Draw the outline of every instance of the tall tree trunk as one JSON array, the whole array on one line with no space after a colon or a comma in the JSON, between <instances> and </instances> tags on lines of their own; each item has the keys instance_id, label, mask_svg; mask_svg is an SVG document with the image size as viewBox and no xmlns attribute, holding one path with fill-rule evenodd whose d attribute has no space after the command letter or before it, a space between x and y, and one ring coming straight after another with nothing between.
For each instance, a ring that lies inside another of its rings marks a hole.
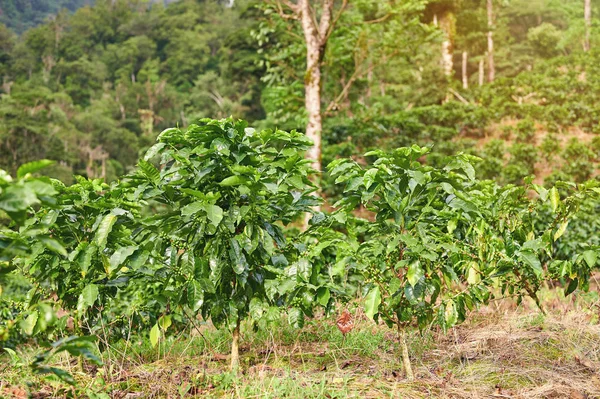
<instances>
[{"instance_id":1,"label":"tall tree trunk","mask_svg":"<svg viewBox=\"0 0 600 399\"><path fill-rule=\"evenodd\" d=\"M479 74L478 79L479 77L479 82L478 82L480 87L483 86L484 80L484 61L483 56L479 61Z\"/></svg>"},{"instance_id":2,"label":"tall tree trunk","mask_svg":"<svg viewBox=\"0 0 600 399\"><path fill-rule=\"evenodd\" d=\"M299 0L295 12L299 16L307 48L305 82L305 106L308 118L305 135L313 141L313 145L307 152L306 157L310 159L312 168L320 174L322 170L321 159L321 140L322 126L321 103L321 64L332 25L332 17L334 0L322 0L322 7L320 19L317 18L317 12L311 7L310 0ZM306 228L312 215L306 212L304 219L304 228ZM344 1L342 10L348 2ZM316 207L317 212L321 207Z\"/></svg>"},{"instance_id":3,"label":"tall tree trunk","mask_svg":"<svg viewBox=\"0 0 600 399\"><path fill-rule=\"evenodd\" d=\"M584 45L584 51L589 51L590 49L591 21L592 17L591 0L585 0L584 7L585 32Z\"/></svg>"},{"instance_id":4,"label":"tall tree trunk","mask_svg":"<svg viewBox=\"0 0 600 399\"><path fill-rule=\"evenodd\" d=\"M438 23L440 28L444 33L444 39L442 43L442 70L446 76L451 76L453 71L453 48L455 25L455 18L452 12L447 11L443 13Z\"/></svg>"},{"instance_id":5,"label":"tall tree trunk","mask_svg":"<svg viewBox=\"0 0 600 399\"><path fill-rule=\"evenodd\" d=\"M306 155L312 162L312 167L319 172L321 172L321 138L322 126L321 103L321 61L324 53L327 36L331 22L331 15L333 4L333 0L327 0L323 2L323 9L318 28L315 24L316 19L310 5L310 0L300 0L299 4L300 8L300 15L301 23L305 39L307 51L307 60L305 80L305 103L308 119L306 130L306 135L313 141L313 145Z\"/></svg>"},{"instance_id":6,"label":"tall tree trunk","mask_svg":"<svg viewBox=\"0 0 600 399\"><path fill-rule=\"evenodd\" d=\"M462 79L463 89L468 89L468 77L467 72L468 54L465 50L462 55Z\"/></svg>"},{"instance_id":7,"label":"tall tree trunk","mask_svg":"<svg viewBox=\"0 0 600 399\"><path fill-rule=\"evenodd\" d=\"M495 78L494 50L493 33L493 0L487 0L487 7L488 29L488 33L487 37L488 41L488 81L493 82Z\"/></svg>"}]
</instances>

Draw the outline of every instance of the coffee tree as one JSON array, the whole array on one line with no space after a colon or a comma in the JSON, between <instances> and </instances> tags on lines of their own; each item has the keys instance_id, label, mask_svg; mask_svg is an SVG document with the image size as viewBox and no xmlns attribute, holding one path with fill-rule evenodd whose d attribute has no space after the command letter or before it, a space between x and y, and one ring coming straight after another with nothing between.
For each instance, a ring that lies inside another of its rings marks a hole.
<instances>
[{"instance_id":1,"label":"coffee tree","mask_svg":"<svg viewBox=\"0 0 600 399\"><path fill-rule=\"evenodd\" d=\"M22 165L17 172L17 179L13 180L5 171L0 170L0 219L8 215L8 220L0 226L0 311L2 315L0 326L0 344L9 338L11 328L18 324L26 335L42 333L56 324L57 317L52 303L38 298L26 304L17 304L4 300L2 286L4 278L10 273L17 271L23 260L30 259L37 253L47 250L55 257L66 256L66 250L50 230L55 220L54 218L45 218L41 226L33 228L36 223L34 213L43 208L56 206L58 192L50 179L31 175L54 162L42 160ZM37 355L34 361L29 365L32 371L41 374L53 374L65 382L74 384L74 378L65 370L45 365L49 358L57 353L65 351L74 356L81 356L100 366L102 361L94 354L95 336L65 338L51 344L51 349ZM16 305L21 311L14 315L12 310ZM11 356L16 356L15 351L5 348Z\"/></svg>"},{"instance_id":2,"label":"coffee tree","mask_svg":"<svg viewBox=\"0 0 600 399\"><path fill-rule=\"evenodd\" d=\"M435 319L445 327L455 324L460 318L460 304L467 299L470 303L487 301L489 294L478 279L479 273L473 266L473 248L469 240L458 235L460 221L472 222L481 216L480 211L469 200L465 194L474 181L474 172L467 156L459 156L445 171L422 165L418 159L427 153L428 149L414 146L409 148L401 148L389 154L377 151L365 155L379 157L367 170L352 160L338 160L329 165L330 173L338 183L345 183L344 197L336 205L340 212L349 212L361 205L374 214L375 221L367 224L355 255L365 266L365 309L368 316L397 328L402 350L402 357L407 377L413 379L404 330L415 321L422 328ZM468 278L468 290L459 285Z\"/></svg>"},{"instance_id":3,"label":"coffee tree","mask_svg":"<svg viewBox=\"0 0 600 399\"><path fill-rule=\"evenodd\" d=\"M138 222L141 205L131 200L133 193L125 184L108 185L99 180L89 180L79 177L77 183L70 186L54 181L53 186L57 193L55 205L41 208L23 232L31 234L49 234L60 243L61 251L49 246L37 244L32 247L32 254L22 262L21 268L34 284L29 301L34 304L40 298L55 297L64 310L69 311L75 318L76 326L84 328L88 333L101 328L98 318L110 306L110 302L146 262L150 252L143 248L152 244L138 239L141 230Z\"/></svg>"},{"instance_id":4,"label":"coffee tree","mask_svg":"<svg viewBox=\"0 0 600 399\"><path fill-rule=\"evenodd\" d=\"M0 322L0 341L8 340L12 326L19 324L26 333L30 335L46 328L55 319L52 307L45 303L35 303L30 307L36 314L35 318L28 318L25 312L14 313L15 309L23 310L24 305L15 303L10 298L4 299L3 286L7 276L18 268L14 257L24 258L30 255L32 246L35 245L52 250L55 254L64 252L64 248L47 231L32 233L22 231L22 226L29 222L28 218L41 206L52 206L56 201L54 197L57 193L49 179L33 177L31 174L53 163L49 161L38 161L22 165L18 170L15 180L4 171L0 169L0 312L2 312L2 322ZM41 320L36 330L38 311L42 314Z\"/></svg>"},{"instance_id":5,"label":"coffee tree","mask_svg":"<svg viewBox=\"0 0 600 399\"><path fill-rule=\"evenodd\" d=\"M549 190L540 189L540 195L550 198L549 205L541 211L535 221L536 227L539 228L550 223L554 224L553 242L549 250L549 254L547 271L551 278L564 281L566 296L579 288L585 291L589 289L590 276L599 265L600 253L600 239L596 233L598 224L596 215L600 205L600 183L596 180L591 180L585 183L578 184L562 182L557 183L557 187ZM561 218L551 219L552 214L565 215Z\"/></svg>"},{"instance_id":6,"label":"coffee tree","mask_svg":"<svg viewBox=\"0 0 600 399\"><path fill-rule=\"evenodd\" d=\"M315 189L309 180L310 168L302 154L312 143L301 133L272 130L257 131L247 127L245 122L228 119L219 121L206 119L185 129L173 128L164 131L139 165L137 173L132 179L137 195L160 212L144 221L147 233L144 239L154 242L153 257L165 259L157 268L155 275L162 288L161 297L170 309L185 308L198 313L218 327L226 327L232 331L231 368L238 368L240 322L249 316L255 323L279 317L279 306L284 305L284 296L294 288L277 286L285 270L292 267L300 274L310 274L311 265L300 258L299 250L287 240L282 228L301 214L308 212L319 202L311 193ZM153 327L150 337L154 344L171 322L166 313L158 324ZM301 315L293 310L289 319L298 319ZM151 162L156 159L159 168Z\"/></svg>"},{"instance_id":7,"label":"coffee tree","mask_svg":"<svg viewBox=\"0 0 600 399\"><path fill-rule=\"evenodd\" d=\"M551 276L544 271L542 260L551 258L551 246L560 236L573 209L556 198L556 189L549 191L537 186L512 186L500 187L490 181L479 182L475 179L474 156L459 155L451 159L444 168L433 168L418 161L429 152L427 148L414 146L387 153L380 151L369 152L366 157L378 157L367 169L352 160L340 159L329 165L330 175L345 186L343 199L336 204L339 213L350 212L362 205L373 214L374 220L364 225L362 237L357 236L357 249L354 255L363 266L365 281L365 308L368 316L398 329L406 374L409 379L414 378L405 339L405 328L415 323L421 329L434 322L446 329L464 320L468 311L487 301L499 290L502 296L530 296L537 302L537 292L545 279ZM555 215L542 226L535 226L538 205L544 202L554 203ZM539 192L537 199L530 199L531 188Z\"/></svg>"}]
</instances>

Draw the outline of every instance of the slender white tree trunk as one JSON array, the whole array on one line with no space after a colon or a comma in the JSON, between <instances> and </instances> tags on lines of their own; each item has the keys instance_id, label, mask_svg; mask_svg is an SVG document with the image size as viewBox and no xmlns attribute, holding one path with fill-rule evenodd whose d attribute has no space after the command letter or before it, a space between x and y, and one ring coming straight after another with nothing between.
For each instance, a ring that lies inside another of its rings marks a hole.
<instances>
[{"instance_id":1,"label":"slender white tree trunk","mask_svg":"<svg viewBox=\"0 0 600 399\"><path fill-rule=\"evenodd\" d=\"M591 0L585 0L584 5L584 10L585 30L584 47L584 51L589 51L591 47L590 45L591 27L592 17Z\"/></svg>"},{"instance_id":2,"label":"slender white tree trunk","mask_svg":"<svg viewBox=\"0 0 600 399\"><path fill-rule=\"evenodd\" d=\"M479 74L478 76L479 80L478 82L480 87L483 86L484 80L484 60L482 57L479 62Z\"/></svg>"},{"instance_id":3,"label":"slender white tree trunk","mask_svg":"<svg viewBox=\"0 0 600 399\"><path fill-rule=\"evenodd\" d=\"M451 12L445 12L438 21L434 22L439 25L440 29L444 32L444 39L442 43L442 67L443 71L446 76L451 76L453 71L453 34L455 29L454 16Z\"/></svg>"},{"instance_id":4,"label":"slender white tree trunk","mask_svg":"<svg viewBox=\"0 0 600 399\"><path fill-rule=\"evenodd\" d=\"M488 41L488 81L493 82L495 78L494 50L493 33L493 0L487 0L487 7L488 29L488 33L487 37Z\"/></svg>"},{"instance_id":5,"label":"slender white tree trunk","mask_svg":"<svg viewBox=\"0 0 600 399\"><path fill-rule=\"evenodd\" d=\"M306 58L306 72L304 80L305 92L305 105L308 119L305 135L313 141L313 145L307 152L306 157L312 161L310 166L319 173L322 171L321 158L321 141L322 125L321 102L321 64L332 22L332 16L334 0L323 0L321 16L318 22L316 12L311 6L310 0L299 0L296 11L299 15L307 49ZM305 230L312 215L307 212L304 216L303 226ZM317 212L321 207L316 207Z\"/></svg>"},{"instance_id":6,"label":"slender white tree trunk","mask_svg":"<svg viewBox=\"0 0 600 399\"><path fill-rule=\"evenodd\" d=\"M468 54L465 50L462 55L462 81L463 89L468 89L468 77L467 72Z\"/></svg>"},{"instance_id":7,"label":"slender white tree trunk","mask_svg":"<svg viewBox=\"0 0 600 399\"><path fill-rule=\"evenodd\" d=\"M321 62L324 52L328 33L331 23L331 16L333 5L333 0L327 0L323 1L323 8L318 27L316 24L316 19L309 0L299 0L299 7L301 23L305 39L307 51L307 59L305 81L305 103L308 119L306 130L306 135L314 142L313 147L307 152L307 157L312 160L312 167L319 172L321 171L321 138L322 126L321 103Z\"/></svg>"}]
</instances>

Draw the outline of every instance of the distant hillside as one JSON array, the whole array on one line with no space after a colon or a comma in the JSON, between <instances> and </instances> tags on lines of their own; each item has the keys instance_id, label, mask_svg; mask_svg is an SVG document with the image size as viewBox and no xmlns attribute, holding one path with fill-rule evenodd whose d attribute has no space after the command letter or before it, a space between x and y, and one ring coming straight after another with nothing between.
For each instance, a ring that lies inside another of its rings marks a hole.
<instances>
[{"instance_id":1,"label":"distant hillside","mask_svg":"<svg viewBox=\"0 0 600 399\"><path fill-rule=\"evenodd\" d=\"M74 11L83 6L93 3L93 0L0 0L0 22L19 34L28 29L44 22L47 17L56 13L62 9L66 9Z\"/></svg>"}]
</instances>

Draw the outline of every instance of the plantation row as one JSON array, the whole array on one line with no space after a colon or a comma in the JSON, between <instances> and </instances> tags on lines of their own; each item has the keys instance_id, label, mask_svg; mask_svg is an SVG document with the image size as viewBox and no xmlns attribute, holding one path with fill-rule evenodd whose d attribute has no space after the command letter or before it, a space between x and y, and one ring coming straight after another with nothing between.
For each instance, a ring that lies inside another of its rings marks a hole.
<instances>
[{"instance_id":1,"label":"plantation row","mask_svg":"<svg viewBox=\"0 0 600 399\"><path fill-rule=\"evenodd\" d=\"M76 333L82 337L60 341L36 360L35 368L73 382L69 373L43 366L48 357L62 350L94 360L91 337L109 323L111 340L119 340L135 329L148 333L154 346L166 335L195 322L198 316L233 333L231 367L237 370L240 322L247 320L258 329L285 315L297 328L320 307L328 314L337 313L344 303L359 296L369 317L397 330L401 339L407 327L437 324L445 330L465 319L467 312L495 297L534 298L545 281L559 280L568 295L578 288L587 289L600 249L593 240L593 230L585 230L580 209L598 205L600 186L596 180L581 184L560 183L549 189L530 183L504 186L474 178L478 158L462 154L450 158L439 168L421 163L429 149L416 146L366 153L367 165L343 157L329 164L327 171L343 194L330 213L320 212L317 179L303 155L312 143L301 133L276 130L254 131L243 120L202 120L186 129L166 129L138 164L136 172L109 186L100 180L80 179L69 187L56 180L31 175L50 163L42 161L22 165L14 179L0 170L0 207L12 221L0 230L0 285L5 289L0 305L0 338L13 347L31 336L51 341L64 333L70 315ZM23 275L32 287L25 295L15 287L15 275ZM308 213L313 214L305 230L289 226ZM413 377L405 344L402 354L408 379ZM68 314L58 318L56 303Z\"/></svg>"}]
</instances>

